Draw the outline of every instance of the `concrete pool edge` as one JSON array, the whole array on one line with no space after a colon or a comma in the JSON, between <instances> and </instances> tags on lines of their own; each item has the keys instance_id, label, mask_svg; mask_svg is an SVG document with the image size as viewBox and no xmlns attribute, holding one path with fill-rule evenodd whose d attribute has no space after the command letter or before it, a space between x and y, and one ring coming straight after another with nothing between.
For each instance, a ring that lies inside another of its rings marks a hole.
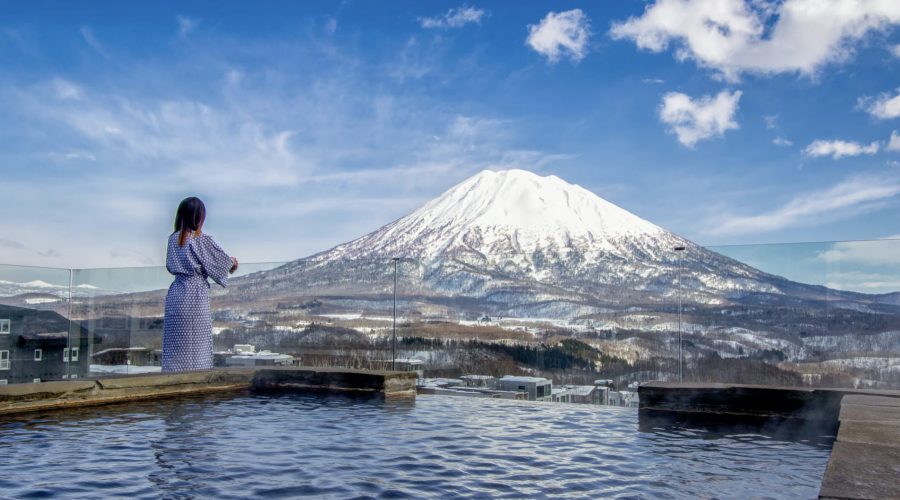
<instances>
[{"instance_id":1,"label":"concrete pool edge","mask_svg":"<svg viewBox=\"0 0 900 500\"><path fill-rule=\"evenodd\" d=\"M110 376L101 378L0 386L0 415L4 415L87 406L94 406L191 394L247 390L350 393L373 395L392 399L403 398L415 398L415 373L331 368L297 367L258 367L254 368L227 368L192 372Z\"/></svg>"},{"instance_id":2,"label":"concrete pool edge","mask_svg":"<svg viewBox=\"0 0 900 500\"><path fill-rule=\"evenodd\" d=\"M900 391L837 389L819 389L726 384L651 382L639 386L640 416L672 418L704 419L708 421L745 419L755 422L771 419L801 427L809 422L836 430L836 436L819 492L819 498L839 499L900 498L900 487L897 479L900 475Z\"/></svg>"}]
</instances>

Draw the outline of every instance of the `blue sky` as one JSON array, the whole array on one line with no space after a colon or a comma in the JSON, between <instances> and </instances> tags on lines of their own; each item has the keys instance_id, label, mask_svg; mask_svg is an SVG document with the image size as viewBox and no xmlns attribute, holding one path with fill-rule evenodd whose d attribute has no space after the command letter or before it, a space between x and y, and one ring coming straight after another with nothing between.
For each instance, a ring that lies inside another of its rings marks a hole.
<instances>
[{"instance_id":1,"label":"blue sky","mask_svg":"<svg viewBox=\"0 0 900 500\"><path fill-rule=\"evenodd\" d=\"M200 195L210 208L207 228L228 250L248 262L291 260L360 236L404 214L482 169L522 168L572 181L644 218L704 245L890 238L900 234L900 31L900 2L790 0L783 2L637 0L616 2L267 2L261 6L235 2L5 2L0 9L0 221L0 262L48 266L99 267L161 264L175 206L186 195Z\"/></svg>"}]
</instances>

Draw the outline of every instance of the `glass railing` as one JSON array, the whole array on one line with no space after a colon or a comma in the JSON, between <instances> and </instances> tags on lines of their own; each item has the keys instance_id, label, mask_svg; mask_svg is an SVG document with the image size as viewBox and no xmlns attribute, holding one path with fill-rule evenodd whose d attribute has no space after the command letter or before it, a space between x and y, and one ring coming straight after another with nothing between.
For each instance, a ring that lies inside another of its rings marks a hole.
<instances>
[{"instance_id":1,"label":"glass railing","mask_svg":"<svg viewBox=\"0 0 900 500\"><path fill-rule=\"evenodd\" d=\"M900 388L900 241L883 241L710 247L685 245L685 249L609 251L591 255L460 255L438 259L299 260L286 263L243 264L224 290L213 284L210 296L216 366L289 364L417 371L424 390L490 397L523 397L551 401L633 404L636 384L656 380L832 387ZM164 297L171 278L163 267L60 270L0 265L0 380L15 383L159 372L161 364Z\"/></svg>"},{"instance_id":2,"label":"glass railing","mask_svg":"<svg viewBox=\"0 0 900 500\"><path fill-rule=\"evenodd\" d=\"M71 270L64 269L0 265L0 384L30 383L68 378L69 372L75 370L71 363L69 340L69 314L71 291Z\"/></svg>"}]
</instances>

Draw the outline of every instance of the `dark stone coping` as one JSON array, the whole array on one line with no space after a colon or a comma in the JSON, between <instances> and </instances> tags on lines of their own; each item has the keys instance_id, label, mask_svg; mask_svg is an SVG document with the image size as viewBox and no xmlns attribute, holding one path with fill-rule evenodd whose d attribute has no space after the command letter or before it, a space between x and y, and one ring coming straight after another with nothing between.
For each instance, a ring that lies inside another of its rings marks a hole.
<instances>
[{"instance_id":1,"label":"dark stone coping","mask_svg":"<svg viewBox=\"0 0 900 500\"><path fill-rule=\"evenodd\" d=\"M793 433L810 429L813 434L831 431L835 438L828 464L819 493L820 498L837 499L863 499L900 498L900 391L837 389L819 389L727 384L652 382L639 386L641 426L660 419L689 424L749 424L762 431L781 428Z\"/></svg>"},{"instance_id":2,"label":"dark stone coping","mask_svg":"<svg viewBox=\"0 0 900 500\"><path fill-rule=\"evenodd\" d=\"M361 393L388 398L414 398L416 374L412 372L372 371L341 368L285 367L260 367L256 368L226 368L191 372L130 375L114 375L102 378L0 386L0 415L100 405L201 393L245 390Z\"/></svg>"}]
</instances>

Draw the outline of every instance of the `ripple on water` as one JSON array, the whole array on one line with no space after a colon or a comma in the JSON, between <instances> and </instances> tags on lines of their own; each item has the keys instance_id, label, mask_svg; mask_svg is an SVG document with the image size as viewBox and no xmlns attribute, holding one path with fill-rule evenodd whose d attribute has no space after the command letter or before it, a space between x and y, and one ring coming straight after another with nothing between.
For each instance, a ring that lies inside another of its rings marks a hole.
<instances>
[{"instance_id":1,"label":"ripple on water","mask_svg":"<svg viewBox=\"0 0 900 500\"><path fill-rule=\"evenodd\" d=\"M192 498L288 498L302 496L377 498L468 497L513 498L527 496L582 498L611 497L815 497L827 460L830 446L784 441L753 434L719 434L690 429L668 428L639 433L635 410L431 396L420 397L413 403L394 403L326 396L267 396L243 395L236 397L186 398L43 415L38 418L0 421L0 452L16 459L0 462L0 491L9 496L26 498L69 497Z\"/></svg>"}]
</instances>

